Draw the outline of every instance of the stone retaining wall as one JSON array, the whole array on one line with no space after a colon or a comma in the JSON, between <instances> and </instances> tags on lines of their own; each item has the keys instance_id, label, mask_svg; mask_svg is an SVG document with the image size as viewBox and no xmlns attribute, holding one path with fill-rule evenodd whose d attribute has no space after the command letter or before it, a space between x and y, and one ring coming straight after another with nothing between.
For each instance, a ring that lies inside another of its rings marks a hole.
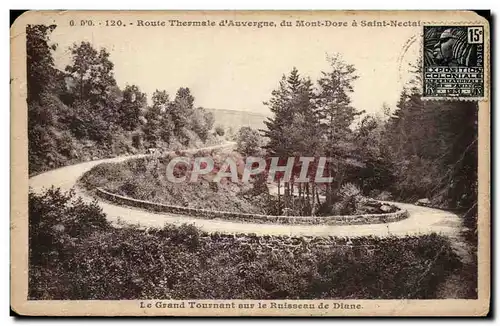
<instances>
[{"instance_id":1,"label":"stone retaining wall","mask_svg":"<svg viewBox=\"0 0 500 326\"><path fill-rule=\"evenodd\" d=\"M376 243L369 238L342 238L336 237L290 236L258 236L254 234L207 234L201 233L199 239L200 242L219 245L220 246L234 247L235 245L247 247L257 252L262 251L266 251L283 250L288 251L301 250L315 248L327 248L325 249L344 247L347 249L360 248L367 250L373 249L377 247Z\"/></svg>"},{"instance_id":2,"label":"stone retaining wall","mask_svg":"<svg viewBox=\"0 0 500 326\"><path fill-rule=\"evenodd\" d=\"M140 208L157 212L185 215L206 219L218 219L241 221L257 223L290 224L315 225L313 224L334 225L375 224L395 222L407 218L409 213L405 210L401 210L392 213L339 216L279 216L254 214L209 210L170 205L140 200L111 193L101 188L96 188L96 194L100 197L114 203Z\"/></svg>"}]
</instances>

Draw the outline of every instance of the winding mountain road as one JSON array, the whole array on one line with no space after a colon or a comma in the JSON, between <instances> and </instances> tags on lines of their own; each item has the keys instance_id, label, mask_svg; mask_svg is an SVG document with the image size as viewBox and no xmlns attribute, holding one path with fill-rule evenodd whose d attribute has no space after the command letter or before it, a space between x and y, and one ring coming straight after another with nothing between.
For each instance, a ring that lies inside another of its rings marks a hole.
<instances>
[{"instance_id":1,"label":"winding mountain road","mask_svg":"<svg viewBox=\"0 0 500 326\"><path fill-rule=\"evenodd\" d=\"M372 235L382 237L390 235L402 236L424 234L435 232L453 236L457 235L461 227L460 220L457 215L446 211L403 203L392 203L409 211L409 218L396 222L384 224L350 225L295 225L263 224L240 222L217 219L210 220L172 214L150 212L137 208L120 206L99 200L99 204L107 215L108 219L113 223L122 222L139 225L143 227L162 227L166 224L180 225L185 223L192 224L205 231L210 232L237 233L254 233L258 235L318 236L347 236L351 237ZM52 186L61 188L64 192L74 188L76 193L86 201L90 201L94 199L83 191L74 186L81 175L95 166L102 163L115 163L146 155L141 155L128 156L91 161L64 167L43 173L30 178L29 185L34 192L40 192ZM202 149L215 149L234 145L234 143L207 147ZM193 152L201 149L184 150L184 152Z\"/></svg>"}]
</instances>

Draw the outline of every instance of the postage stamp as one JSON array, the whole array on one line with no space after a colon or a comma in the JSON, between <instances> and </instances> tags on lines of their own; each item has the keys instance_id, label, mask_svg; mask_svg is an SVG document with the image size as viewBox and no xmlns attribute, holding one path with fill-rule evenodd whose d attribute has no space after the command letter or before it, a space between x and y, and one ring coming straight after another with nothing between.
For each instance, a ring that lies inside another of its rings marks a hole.
<instances>
[{"instance_id":1,"label":"postage stamp","mask_svg":"<svg viewBox=\"0 0 500 326\"><path fill-rule=\"evenodd\" d=\"M424 97L430 99L484 99L485 91L485 73L484 69L485 53L484 39L485 35L484 26L424 26L423 39L424 48L423 69L423 81Z\"/></svg>"},{"instance_id":2,"label":"postage stamp","mask_svg":"<svg viewBox=\"0 0 500 326\"><path fill-rule=\"evenodd\" d=\"M12 314L35 316L486 316L490 308L490 234L489 143L490 95L488 88L490 35L488 20L472 11L26 11L11 24L11 179L11 306Z\"/></svg>"}]
</instances>

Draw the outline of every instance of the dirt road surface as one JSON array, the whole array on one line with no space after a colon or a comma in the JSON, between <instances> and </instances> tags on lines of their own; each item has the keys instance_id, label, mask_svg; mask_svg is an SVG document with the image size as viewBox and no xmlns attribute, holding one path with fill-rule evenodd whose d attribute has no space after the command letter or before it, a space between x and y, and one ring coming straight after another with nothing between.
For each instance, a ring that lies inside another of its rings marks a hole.
<instances>
[{"instance_id":1,"label":"dirt road surface","mask_svg":"<svg viewBox=\"0 0 500 326\"><path fill-rule=\"evenodd\" d=\"M455 214L446 211L403 203L391 202L394 204L409 211L409 218L401 221L386 224L346 225L339 226L329 225L287 225L238 222L218 219L209 220L181 215L162 213L156 213L143 210L137 208L120 206L99 200L99 204L107 215L111 223L126 223L138 225L142 227L162 227L166 224L180 225L185 223L192 224L207 232L239 233L254 233L258 235L321 236L347 236L351 237L372 235L382 237L392 235L400 236L424 234L435 232L451 236L457 235L461 227L459 217ZM78 195L88 202L94 199L83 191L75 187L76 182L82 174L101 163L121 162L133 158L144 156L140 155L112 158L81 163L46 172L30 178L29 183L31 189L36 192L40 192L52 186L59 187L64 191L75 189ZM235 145L232 143L204 148L212 149ZM194 149L185 152L195 151L200 149Z\"/></svg>"}]
</instances>

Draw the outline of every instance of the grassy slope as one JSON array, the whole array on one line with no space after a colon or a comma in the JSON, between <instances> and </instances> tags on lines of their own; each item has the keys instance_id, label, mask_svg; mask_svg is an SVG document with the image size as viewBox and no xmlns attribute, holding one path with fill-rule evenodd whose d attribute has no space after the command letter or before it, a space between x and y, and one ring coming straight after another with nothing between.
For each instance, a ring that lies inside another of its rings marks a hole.
<instances>
[{"instance_id":1,"label":"grassy slope","mask_svg":"<svg viewBox=\"0 0 500 326\"><path fill-rule=\"evenodd\" d=\"M209 178L213 176L201 176L197 182L171 183L166 176L166 168L170 158L166 157L156 158L148 157L117 164L104 164L97 166L83 176L80 181L86 188L91 189L102 187L114 193L138 199L180 206L227 211L265 214L265 203L268 198L264 195L256 196L250 193L253 185L245 185L238 183L232 183L228 178L219 183L210 182ZM229 154L236 161L242 158L235 152L217 151L212 154L215 162L222 163ZM207 153L199 153L203 155Z\"/></svg>"}]
</instances>

